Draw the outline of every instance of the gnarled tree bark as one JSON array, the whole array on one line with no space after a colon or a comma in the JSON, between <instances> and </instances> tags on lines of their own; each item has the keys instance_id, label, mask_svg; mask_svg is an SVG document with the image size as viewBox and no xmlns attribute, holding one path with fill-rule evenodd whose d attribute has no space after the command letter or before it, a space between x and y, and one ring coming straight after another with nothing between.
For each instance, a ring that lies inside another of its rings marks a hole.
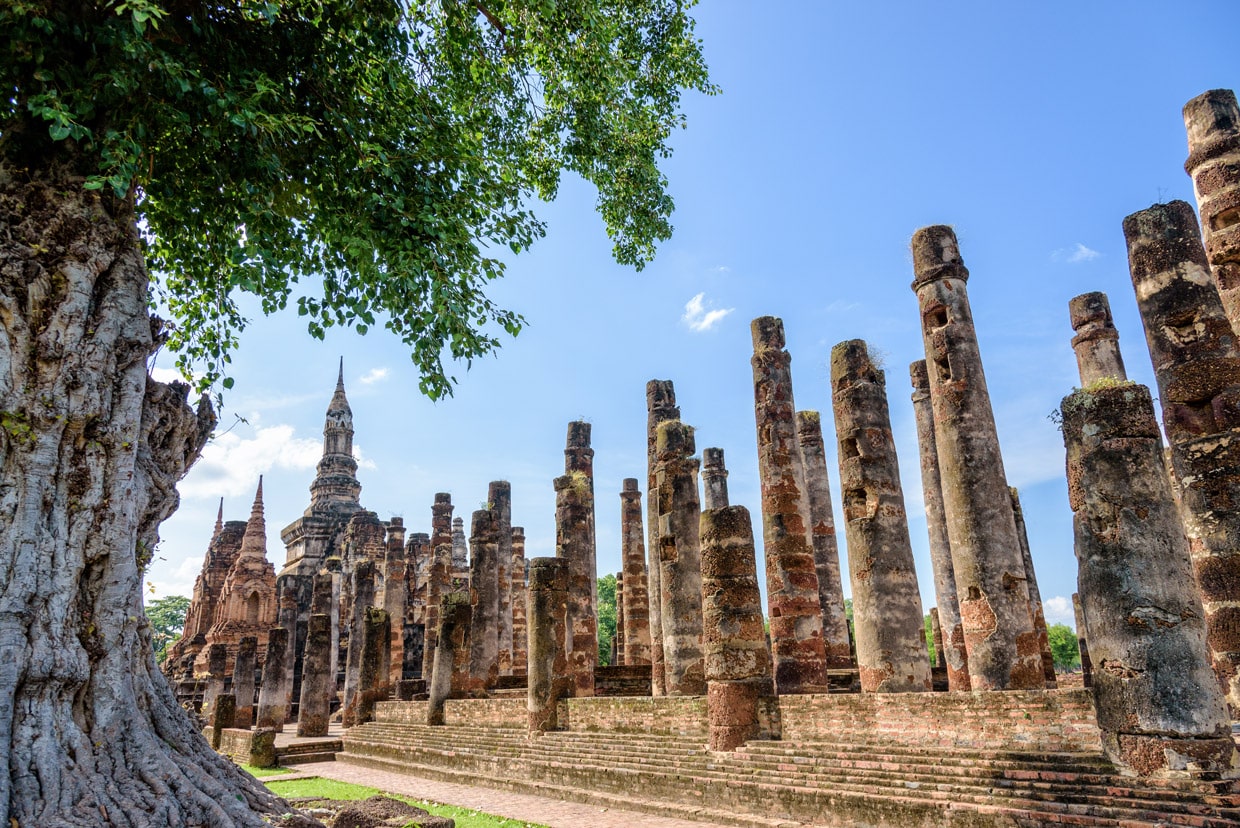
<instances>
[{"instance_id":1,"label":"gnarled tree bark","mask_svg":"<svg viewBox=\"0 0 1240 828\"><path fill-rule=\"evenodd\" d=\"M179 504L175 485L198 456L216 420L205 399L195 410L187 404L187 385L158 383L147 377L146 360L160 341L162 325L148 313L148 280L130 203L82 189L83 179L68 164L28 170L0 161L0 654L0 754L8 763L0 777L0 826L251 826L291 809L237 767L210 749L155 666L141 599L142 572L158 539L158 526Z\"/></svg>"}]
</instances>

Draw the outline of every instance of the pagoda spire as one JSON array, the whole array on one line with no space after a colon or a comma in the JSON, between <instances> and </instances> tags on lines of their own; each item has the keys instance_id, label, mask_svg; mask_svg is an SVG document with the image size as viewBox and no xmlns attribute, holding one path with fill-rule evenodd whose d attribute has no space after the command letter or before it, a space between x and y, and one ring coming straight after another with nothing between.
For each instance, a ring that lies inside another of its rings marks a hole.
<instances>
[{"instance_id":1,"label":"pagoda spire","mask_svg":"<svg viewBox=\"0 0 1240 828\"><path fill-rule=\"evenodd\" d=\"M223 529L223 508L224 498L221 497L216 521L211 539L211 543L214 543L221 533Z\"/></svg>"},{"instance_id":2,"label":"pagoda spire","mask_svg":"<svg viewBox=\"0 0 1240 828\"><path fill-rule=\"evenodd\" d=\"M247 523L245 533L242 540L239 558L255 554L266 559L266 533L263 497L262 475L260 475L255 497L250 517Z\"/></svg>"},{"instance_id":3,"label":"pagoda spire","mask_svg":"<svg viewBox=\"0 0 1240 828\"><path fill-rule=\"evenodd\" d=\"M323 456L317 467L316 477L311 486L312 503L310 511L354 512L361 509L359 501L361 486L356 477L357 463L353 456L353 438L354 432L352 414L345 391L343 373L343 358L341 358L336 387L326 412L324 431Z\"/></svg>"}]
</instances>

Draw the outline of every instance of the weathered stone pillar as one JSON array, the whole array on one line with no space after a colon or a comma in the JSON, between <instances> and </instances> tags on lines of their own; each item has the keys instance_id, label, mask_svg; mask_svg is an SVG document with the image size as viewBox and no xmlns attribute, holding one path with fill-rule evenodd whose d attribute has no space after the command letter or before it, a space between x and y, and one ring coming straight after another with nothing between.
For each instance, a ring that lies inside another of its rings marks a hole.
<instances>
[{"instance_id":1,"label":"weathered stone pillar","mask_svg":"<svg viewBox=\"0 0 1240 828\"><path fill-rule=\"evenodd\" d=\"M1079 295L1069 301L1069 312L1071 324L1075 334L1072 340L1072 345L1077 361L1082 387L1089 387L1100 380L1109 379L1121 381L1126 380L1127 376L1119 347L1119 334L1113 323L1109 302L1105 293L1093 292Z\"/></svg>"},{"instance_id":2,"label":"weathered stone pillar","mask_svg":"<svg viewBox=\"0 0 1240 828\"><path fill-rule=\"evenodd\" d=\"M260 728L253 732L250 742L249 763L252 767L263 768L274 767L276 763L275 742L276 732L270 728Z\"/></svg>"},{"instance_id":3,"label":"weathered stone pillar","mask_svg":"<svg viewBox=\"0 0 1240 828\"><path fill-rule=\"evenodd\" d=\"M1234 712L1240 713L1240 507L1240 357L1240 349L1211 277L1191 206L1178 201L1137 212L1123 220L1131 272L1154 369L1175 478L1179 485L1182 517L1189 541L1194 571L1203 602L1212 666ZM1091 649L1101 671L1101 658L1093 644L1094 621L1087 602Z\"/></svg>"},{"instance_id":4,"label":"weathered stone pillar","mask_svg":"<svg viewBox=\"0 0 1240 828\"><path fill-rule=\"evenodd\" d=\"M1215 89L1198 96L1185 105L1183 112L1188 139L1189 156L1184 167L1192 178L1201 221L1205 249L1223 307L1235 330L1240 331L1240 110L1234 90Z\"/></svg>"},{"instance_id":5,"label":"weathered stone pillar","mask_svg":"<svg viewBox=\"0 0 1240 828\"><path fill-rule=\"evenodd\" d=\"M526 672L528 660L526 588L525 535L523 527L512 527L511 599L513 615L513 674L522 674Z\"/></svg>"},{"instance_id":6,"label":"weathered stone pillar","mask_svg":"<svg viewBox=\"0 0 1240 828\"><path fill-rule=\"evenodd\" d=\"M813 550L810 540L808 499L803 489L804 478L794 416L795 411L790 366L781 319L760 316L751 323L754 352L751 362L753 370L769 618L776 689L780 694L812 691L826 686L825 648L822 630L823 620Z\"/></svg>"},{"instance_id":7,"label":"weathered stone pillar","mask_svg":"<svg viewBox=\"0 0 1240 828\"><path fill-rule=\"evenodd\" d=\"M1057 681L1053 654L1050 648L1044 609L1039 589L1018 491L1015 487L1009 487L1012 508L1021 552L1025 567L1026 582L1030 601L1030 614L1037 632L1044 677L1047 688L1054 689L1057 685Z\"/></svg>"},{"instance_id":8,"label":"weathered stone pillar","mask_svg":"<svg viewBox=\"0 0 1240 828\"><path fill-rule=\"evenodd\" d=\"M356 709L353 713L353 724L360 725L372 721L376 702L386 699L391 688L387 681L389 667L384 656L390 640L391 630L390 615L384 610L370 606L365 613L362 646L362 657L359 680L359 688L356 698Z\"/></svg>"},{"instance_id":9,"label":"weathered stone pillar","mask_svg":"<svg viewBox=\"0 0 1240 828\"><path fill-rule=\"evenodd\" d=\"M499 606L498 583L498 519L494 509L473 511L471 522L470 549L471 554L470 595L472 610L470 630L469 691L471 695L483 696L496 685L498 678L498 624Z\"/></svg>"},{"instance_id":10,"label":"weathered stone pillar","mask_svg":"<svg viewBox=\"0 0 1240 828\"><path fill-rule=\"evenodd\" d=\"M1039 689L1044 686L1040 652L1029 608L1028 592L999 444L966 289L968 271L962 261L954 232L947 226L930 226L917 231L912 240L915 291L918 297L926 353L945 513L973 690Z\"/></svg>"},{"instance_id":11,"label":"weathered stone pillar","mask_svg":"<svg viewBox=\"0 0 1240 828\"><path fill-rule=\"evenodd\" d=\"M236 697L232 694L219 694L214 702L211 716L207 726L210 732L210 743L213 749L218 751L222 740L222 731L227 728L235 727L235 719Z\"/></svg>"},{"instance_id":12,"label":"weathered stone pillar","mask_svg":"<svg viewBox=\"0 0 1240 828\"><path fill-rule=\"evenodd\" d=\"M331 701L335 694L335 678L330 672L331 622L330 615L323 613L312 613L310 617L304 658L297 728L297 736L302 737L326 736L329 728Z\"/></svg>"},{"instance_id":13,"label":"weathered stone pillar","mask_svg":"<svg viewBox=\"0 0 1240 828\"><path fill-rule=\"evenodd\" d=\"M384 563L384 589L381 608L388 614L389 622L390 641L387 650L388 673L387 682L393 689L402 678L404 663L405 620L408 597L408 590L404 543L404 526L393 523L389 526L389 542ZM392 522L402 520L393 517Z\"/></svg>"},{"instance_id":14,"label":"weathered stone pillar","mask_svg":"<svg viewBox=\"0 0 1240 828\"><path fill-rule=\"evenodd\" d=\"M568 569L567 561L561 558L540 557L529 560L528 604L527 608L528 632L527 644L528 660L527 695L528 729L531 734L559 729L558 702L567 692L566 628Z\"/></svg>"},{"instance_id":15,"label":"weathered stone pillar","mask_svg":"<svg viewBox=\"0 0 1240 828\"><path fill-rule=\"evenodd\" d=\"M615 665L626 665L626 620L624 610L624 589L623 572L618 572L616 576L615 604L616 608L616 628L613 640L613 648L615 655L611 663Z\"/></svg>"},{"instance_id":16,"label":"weathered stone pillar","mask_svg":"<svg viewBox=\"0 0 1240 828\"><path fill-rule=\"evenodd\" d=\"M646 395L648 416L647 433L648 482L647 489L648 541L647 592L649 605L649 624L651 649L652 696L665 695L665 679L661 601L659 554L660 547L658 518L659 510L655 478L657 429L660 423L680 419L680 410L676 405L674 387L671 380L650 380L646 387Z\"/></svg>"},{"instance_id":17,"label":"weathered stone pillar","mask_svg":"<svg viewBox=\"0 0 1240 828\"><path fill-rule=\"evenodd\" d=\"M447 594L451 586L453 563L452 503L450 493L436 493L432 507L431 562L427 583L424 613L424 649L422 677L430 683L432 676L439 627L438 614L443 596Z\"/></svg>"},{"instance_id":18,"label":"weathered stone pillar","mask_svg":"<svg viewBox=\"0 0 1240 828\"><path fill-rule=\"evenodd\" d=\"M945 666L944 641L943 633L940 616L937 607L932 607L929 611L931 623L931 632L934 651L934 657L931 662L932 668L940 668Z\"/></svg>"},{"instance_id":19,"label":"weathered stone pillar","mask_svg":"<svg viewBox=\"0 0 1240 828\"><path fill-rule=\"evenodd\" d=\"M947 671L949 691L969 691L970 685L964 630L961 622L959 600L946 521L927 365L924 359L910 364L910 376L913 389L912 398L918 439L923 498L929 541L929 549L937 602L937 616L942 629L942 647L936 639L936 653Z\"/></svg>"},{"instance_id":20,"label":"weathered stone pillar","mask_svg":"<svg viewBox=\"0 0 1240 828\"><path fill-rule=\"evenodd\" d=\"M353 600L348 635L342 711L342 720L345 727L354 725L351 717L357 706L356 696L359 689L366 611L375 605L375 562L365 558L355 564L351 579Z\"/></svg>"},{"instance_id":21,"label":"weathered stone pillar","mask_svg":"<svg viewBox=\"0 0 1240 828\"><path fill-rule=\"evenodd\" d=\"M648 591L648 575L646 571L642 519L641 493L638 489L638 479L626 478L622 482L621 507L622 577L624 582L623 607L625 622L625 665L645 665L651 663L650 614Z\"/></svg>"},{"instance_id":22,"label":"weathered stone pillar","mask_svg":"<svg viewBox=\"0 0 1240 828\"><path fill-rule=\"evenodd\" d=\"M489 484L488 501L495 514L496 528L498 534L497 561L498 584L497 603L497 643L499 675L512 675L512 656L514 638L512 612L512 587L510 570L512 565L511 485L506 481L496 481Z\"/></svg>"},{"instance_id":23,"label":"weathered stone pillar","mask_svg":"<svg viewBox=\"0 0 1240 828\"><path fill-rule=\"evenodd\" d=\"M288 632L282 628L273 628L269 633L265 660L263 665L256 720L256 729L268 728L281 733L287 716L286 698L287 698L285 659L288 646Z\"/></svg>"},{"instance_id":24,"label":"weathered stone pillar","mask_svg":"<svg viewBox=\"0 0 1240 828\"><path fill-rule=\"evenodd\" d=\"M403 627L403 656L402 681L421 681L426 639L426 595L430 569L431 548L429 533L412 533L405 548L407 597L405 619Z\"/></svg>"},{"instance_id":25,"label":"weathered stone pillar","mask_svg":"<svg viewBox=\"0 0 1240 828\"><path fill-rule=\"evenodd\" d=\"M460 698L465 695L464 686L468 674L471 607L468 592L458 591L443 594L437 616L439 625L435 658L428 691L427 725L439 726L445 724L444 703L448 698Z\"/></svg>"},{"instance_id":26,"label":"weathered stone pillar","mask_svg":"<svg viewBox=\"0 0 1240 828\"><path fill-rule=\"evenodd\" d=\"M1089 623L1089 648L1099 667L1093 678L1094 699L1105 750L1110 758L1141 775L1178 771L1226 772L1237 766L1230 721L1222 692L1210 668L1201 603L1193 585L1187 545L1162 462L1161 438L1148 389L1135 383L1076 392L1062 401L1061 410L1079 575L1079 596Z\"/></svg>"},{"instance_id":27,"label":"weathered stone pillar","mask_svg":"<svg viewBox=\"0 0 1240 828\"><path fill-rule=\"evenodd\" d=\"M569 424L566 455L566 474L553 481L557 497L556 518L556 556L565 560L568 568L568 639L566 643L568 668L573 678L571 692L576 697L594 696L594 673L598 660L597 619L595 613L595 592L597 588L593 549L593 491L592 464L593 450L589 448L590 424L578 421Z\"/></svg>"},{"instance_id":28,"label":"weathered stone pillar","mask_svg":"<svg viewBox=\"0 0 1240 828\"><path fill-rule=\"evenodd\" d=\"M208 648L208 677L204 693L201 711L204 718L209 720L212 714L215 699L224 692L227 675L227 648L225 644L210 644Z\"/></svg>"},{"instance_id":29,"label":"weathered stone pillar","mask_svg":"<svg viewBox=\"0 0 1240 828\"><path fill-rule=\"evenodd\" d=\"M703 449L701 473L703 488L703 510L709 510L726 508L729 504L729 499L727 483L728 472L725 465L724 452L722 448L713 447Z\"/></svg>"},{"instance_id":30,"label":"weathered stone pillar","mask_svg":"<svg viewBox=\"0 0 1240 828\"><path fill-rule=\"evenodd\" d=\"M836 345L831 352L831 389L839 451L840 473L852 592L858 668L862 692L930 692L931 682L922 611L886 395L884 373L872 364L865 341L851 340Z\"/></svg>"},{"instance_id":31,"label":"weathered stone pillar","mask_svg":"<svg viewBox=\"0 0 1240 828\"><path fill-rule=\"evenodd\" d=\"M1092 665L1088 648L1088 638L1082 605L1080 600L1079 593L1073 593L1072 598L1076 628L1076 632L1082 672L1082 686L1087 689L1092 687Z\"/></svg>"},{"instance_id":32,"label":"weathered stone pillar","mask_svg":"<svg viewBox=\"0 0 1240 828\"><path fill-rule=\"evenodd\" d=\"M700 510L696 477L697 461L692 456L695 451L693 429L677 420L659 424L656 447L656 481L659 509L657 518L659 525L660 607L663 638L665 691L667 695L701 695L706 690L703 661L700 546L699 542Z\"/></svg>"},{"instance_id":33,"label":"weathered stone pillar","mask_svg":"<svg viewBox=\"0 0 1240 828\"><path fill-rule=\"evenodd\" d=\"M278 605L277 624L288 632L289 645L285 654L285 664L286 678L283 684L286 690L285 709L291 714L293 686L297 676L296 669L297 664L296 649L299 609L296 595L293 588L294 582L289 582L286 589L277 591L279 596Z\"/></svg>"},{"instance_id":34,"label":"weathered stone pillar","mask_svg":"<svg viewBox=\"0 0 1240 828\"><path fill-rule=\"evenodd\" d=\"M810 536L818 582L819 601L822 613L824 649L827 669L848 669L852 667L850 652L839 555L820 416L818 411L798 411L796 415L798 440L810 515Z\"/></svg>"},{"instance_id":35,"label":"weathered stone pillar","mask_svg":"<svg viewBox=\"0 0 1240 828\"><path fill-rule=\"evenodd\" d=\"M257 636L245 636L240 639L233 674L233 695L236 701L232 727L247 729L253 725L255 709L255 675L257 668Z\"/></svg>"},{"instance_id":36,"label":"weathered stone pillar","mask_svg":"<svg viewBox=\"0 0 1240 828\"><path fill-rule=\"evenodd\" d=\"M759 735L759 699L773 692L770 655L766 643L757 573L753 531L748 511L743 507L723 506L702 511L700 522L704 668L706 677L710 751L730 751Z\"/></svg>"}]
</instances>

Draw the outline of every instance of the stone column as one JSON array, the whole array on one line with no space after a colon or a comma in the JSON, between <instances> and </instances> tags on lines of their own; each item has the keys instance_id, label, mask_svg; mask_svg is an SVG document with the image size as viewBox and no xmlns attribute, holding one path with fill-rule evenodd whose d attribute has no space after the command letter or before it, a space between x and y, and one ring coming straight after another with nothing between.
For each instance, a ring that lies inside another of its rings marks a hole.
<instances>
[{"instance_id":1,"label":"stone column","mask_svg":"<svg viewBox=\"0 0 1240 828\"><path fill-rule=\"evenodd\" d=\"M429 533L412 533L406 545L406 585L407 589L406 612L403 633L403 656L402 681L417 681L423 678L422 667L425 656L426 629L426 595L430 569L431 548Z\"/></svg>"},{"instance_id":2,"label":"stone column","mask_svg":"<svg viewBox=\"0 0 1240 828\"><path fill-rule=\"evenodd\" d=\"M222 731L227 728L235 727L235 715L236 699L233 694L221 694L216 697L208 724L211 748L218 751L222 740Z\"/></svg>"},{"instance_id":3,"label":"stone column","mask_svg":"<svg viewBox=\"0 0 1240 828\"><path fill-rule=\"evenodd\" d=\"M700 517L693 429L678 421L667 421L659 424L656 447L656 481L658 504L661 626L663 637L665 691L667 695L701 695L706 689L703 663L700 546L699 541Z\"/></svg>"},{"instance_id":4,"label":"stone column","mask_svg":"<svg viewBox=\"0 0 1240 828\"><path fill-rule=\"evenodd\" d=\"M506 481L496 481L489 484L488 501L495 514L498 537L497 557L498 591L497 598L498 606L497 629L498 675L512 675L513 643L514 639L512 609L512 587L510 570L512 563L511 485Z\"/></svg>"},{"instance_id":5,"label":"stone column","mask_svg":"<svg viewBox=\"0 0 1240 828\"><path fill-rule=\"evenodd\" d=\"M525 535L523 527L512 527L511 597L513 616L513 674L524 674L527 670L527 622L525 558Z\"/></svg>"},{"instance_id":6,"label":"stone column","mask_svg":"<svg viewBox=\"0 0 1240 828\"><path fill-rule=\"evenodd\" d=\"M224 692L227 675L227 649L226 644L216 644L208 645L208 678L204 692L201 711L204 718L209 720L212 714L215 699Z\"/></svg>"},{"instance_id":7,"label":"stone column","mask_svg":"<svg viewBox=\"0 0 1240 828\"><path fill-rule=\"evenodd\" d=\"M940 616L937 607L932 607L929 611L932 639L935 654L931 664L932 668L945 667L944 642L943 633Z\"/></svg>"},{"instance_id":8,"label":"stone column","mask_svg":"<svg viewBox=\"0 0 1240 828\"><path fill-rule=\"evenodd\" d=\"M919 229L913 237L914 290L918 297L927 362L945 514L973 690L1042 689L1044 683L1038 639L1029 612L1029 599L1003 463L966 289L968 271L961 258L954 232L947 225Z\"/></svg>"},{"instance_id":9,"label":"stone column","mask_svg":"<svg viewBox=\"0 0 1240 828\"><path fill-rule=\"evenodd\" d=\"M651 662L650 608L648 594L648 575L646 571L642 519L641 493L638 488L638 479L626 478L622 482L621 509L622 575L624 584L623 609L625 620L625 663L629 665L645 665Z\"/></svg>"},{"instance_id":10,"label":"stone column","mask_svg":"<svg viewBox=\"0 0 1240 828\"><path fill-rule=\"evenodd\" d=\"M402 678L404 666L404 651L406 607L408 598L408 591L403 532L401 525L398 542L391 536L384 563L384 590L382 600L382 607L388 615L390 638L388 653L389 674L386 681L393 689ZM388 532L393 535L393 527Z\"/></svg>"},{"instance_id":11,"label":"stone column","mask_svg":"<svg viewBox=\"0 0 1240 828\"><path fill-rule=\"evenodd\" d=\"M499 529L496 510L474 510L471 521L470 550L471 554L470 595L472 610L470 629L469 690L470 695L485 696L486 692L497 684L498 676L498 626L499 605L498 582L498 545Z\"/></svg>"},{"instance_id":12,"label":"stone column","mask_svg":"<svg viewBox=\"0 0 1240 828\"><path fill-rule=\"evenodd\" d=\"M1082 387L1089 387L1100 380L1109 379L1120 381L1126 380L1127 376L1118 343L1119 335L1113 323L1109 302L1105 293L1093 292L1079 295L1069 301L1069 312L1071 324L1075 334L1072 340L1072 345L1077 361Z\"/></svg>"},{"instance_id":13,"label":"stone column","mask_svg":"<svg viewBox=\"0 0 1240 828\"><path fill-rule=\"evenodd\" d=\"M937 602L938 616L942 629L942 647L936 640L936 653L947 671L949 691L969 691L970 685L964 630L961 622L959 602L946 521L927 365L924 359L910 364L910 376L913 389L912 398L918 439L923 498L929 541L929 549Z\"/></svg>"},{"instance_id":14,"label":"stone column","mask_svg":"<svg viewBox=\"0 0 1240 828\"><path fill-rule=\"evenodd\" d=\"M292 587L295 582L289 582L288 589L276 591L279 596L278 603L277 624L288 632L289 645L285 654L285 664L286 678L283 684L286 690L285 709L291 713L293 687L297 676L296 644L297 640L299 608L296 596Z\"/></svg>"},{"instance_id":15,"label":"stone column","mask_svg":"<svg viewBox=\"0 0 1240 828\"><path fill-rule=\"evenodd\" d=\"M726 508L729 504L729 500L727 482L728 472L726 468L723 448L704 448L702 455L701 475L703 487L703 510L709 510Z\"/></svg>"},{"instance_id":16,"label":"stone column","mask_svg":"<svg viewBox=\"0 0 1240 828\"><path fill-rule=\"evenodd\" d=\"M825 652L818 582L809 528L809 503L803 488L804 476L796 430L789 355L786 349L782 321L773 317L759 317L750 324L754 350L751 362L753 370L768 604L775 684L780 694L810 691L826 687Z\"/></svg>"},{"instance_id":17,"label":"stone column","mask_svg":"<svg viewBox=\"0 0 1240 828\"><path fill-rule=\"evenodd\" d=\"M335 694L334 676L330 673L331 617L324 613L311 613L304 658L297 730L298 737L319 737L328 735L331 701Z\"/></svg>"},{"instance_id":18,"label":"stone column","mask_svg":"<svg viewBox=\"0 0 1240 828\"><path fill-rule=\"evenodd\" d=\"M439 610L436 614L438 622L436 654L428 690L427 725L440 726L445 724L444 703L448 698L459 698L464 696L464 680L468 675L471 606L468 593L460 591L446 593L441 597Z\"/></svg>"},{"instance_id":19,"label":"stone column","mask_svg":"<svg viewBox=\"0 0 1240 828\"><path fill-rule=\"evenodd\" d=\"M556 514L556 557L565 560L568 571L568 627L566 647L569 672L572 676L571 694L578 697L594 696L594 673L598 660L597 619L594 610L594 595L597 588L592 549L593 503L592 459L593 451L589 448L590 424L582 422L569 423L566 457L566 474L553 481L557 499Z\"/></svg>"},{"instance_id":20,"label":"stone column","mask_svg":"<svg viewBox=\"0 0 1240 828\"><path fill-rule=\"evenodd\" d=\"M255 709L255 675L257 667L257 636L244 636L239 641L233 676L233 693L236 703L232 727L247 729L253 725Z\"/></svg>"},{"instance_id":21,"label":"stone column","mask_svg":"<svg viewBox=\"0 0 1240 828\"><path fill-rule=\"evenodd\" d=\"M287 716L286 698L287 698L285 659L288 646L288 631L282 628L273 628L269 633L266 655L263 666L256 721L256 729L270 729L281 733Z\"/></svg>"},{"instance_id":22,"label":"stone column","mask_svg":"<svg viewBox=\"0 0 1240 828\"><path fill-rule=\"evenodd\" d=\"M1201 602L1194 588L1187 545L1162 461L1161 438L1148 389L1135 383L1089 391L1080 390L1063 400L1061 411L1079 576L1079 596L1089 623L1089 648L1100 664L1092 684L1104 749L1112 760L1144 776L1173 771L1229 772L1236 762L1230 719L1222 692L1210 668Z\"/></svg>"},{"instance_id":23,"label":"stone column","mask_svg":"<svg viewBox=\"0 0 1240 828\"><path fill-rule=\"evenodd\" d=\"M1233 90L1215 89L1198 96L1185 105L1183 112L1188 139L1189 156L1184 167L1192 178L1201 221L1206 252L1223 307L1234 329L1240 331L1240 108Z\"/></svg>"},{"instance_id":24,"label":"stone column","mask_svg":"<svg viewBox=\"0 0 1240 828\"><path fill-rule=\"evenodd\" d=\"M345 670L342 720L345 727L351 727L354 723L350 717L356 709L362 659L363 637L367 610L375 605L375 562L367 558L357 562L352 574L352 609L349 627Z\"/></svg>"},{"instance_id":25,"label":"stone column","mask_svg":"<svg viewBox=\"0 0 1240 828\"><path fill-rule=\"evenodd\" d=\"M1021 504L1018 491L1015 487L1009 487L1011 501L1021 553L1025 566L1026 582L1030 600L1029 609L1037 633L1044 677L1047 688L1054 689L1057 685L1057 680L1053 654L1050 648L1044 609L1038 585Z\"/></svg>"},{"instance_id":26,"label":"stone column","mask_svg":"<svg viewBox=\"0 0 1240 828\"><path fill-rule=\"evenodd\" d=\"M1092 687L1092 665L1089 653L1087 639L1087 631L1081 602L1078 593L1073 593L1072 598L1076 628L1076 632L1082 672L1082 686L1087 689Z\"/></svg>"},{"instance_id":27,"label":"stone column","mask_svg":"<svg viewBox=\"0 0 1240 828\"><path fill-rule=\"evenodd\" d=\"M864 340L851 340L836 345L831 352L831 389L839 447L840 473L853 602L858 671L863 692L930 692L931 682L922 611L886 395L884 373L873 365Z\"/></svg>"},{"instance_id":28,"label":"stone column","mask_svg":"<svg viewBox=\"0 0 1240 828\"><path fill-rule=\"evenodd\" d=\"M820 416L818 411L798 411L796 415L798 440L810 515L810 536L818 582L819 603L821 608L825 657L827 669L848 669L852 667L845 610L840 562Z\"/></svg>"},{"instance_id":29,"label":"stone column","mask_svg":"<svg viewBox=\"0 0 1240 828\"><path fill-rule=\"evenodd\" d=\"M710 751L730 751L759 735L759 699L773 692L770 654L767 650L757 574L753 531L748 511L743 507L722 506L702 512L700 521L704 651Z\"/></svg>"},{"instance_id":30,"label":"stone column","mask_svg":"<svg viewBox=\"0 0 1240 828\"><path fill-rule=\"evenodd\" d=\"M1211 278L1191 206L1178 201L1137 212L1123 220L1131 273L1151 355L1174 473L1179 485L1181 512L1204 608L1212 666L1234 712L1240 713L1240 508L1240 347ZM1092 656L1102 662L1091 635ZM1086 605L1091 633L1095 622Z\"/></svg>"},{"instance_id":31,"label":"stone column","mask_svg":"<svg viewBox=\"0 0 1240 828\"><path fill-rule=\"evenodd\" d=\"M387 681L389 667L384 656L388 649L391 633L390 615L383 609L369 607L365 614L362 645L362 658L359 679L359 689L356 695L356 709L353 714L353 724L359 725L373 721L375 703L388 697L390 687Z\"/></svg>"},{"instance_id":32,"label":"stone column","mask_svg":"<svg viewBox=\"0 0 1240 828\"><path fill-rule=\"evenodd\" d=\"M427 584L424 614L424 652L422 670L422 677L429 682L432 676L439 625L438 614L442 598L451 588L453 554L452 515L453 507L449 493L436 493L432 507L431 562Z\"/></svg>"},{"instance_id":33,"label":"stone column","mask_svg":"<svg viewBox=\"0 0 1240 828\"><path fill-rule=\"evenodd\" d=\"M626 621L624 611L624 589L623 572L618 572L616 576L615 604L616 608L616 630L613 639L613 648L615 655L612 664L617 666L626 664Z\"/></svg>"},{"instance_id":34,"label":"stone column","mask_svg":"<svg viewBox=\"0 0 1240 828\"><path fill-rule=\"evenodd\" d=\"M558 703L567 691L566 628L568 569L567 562L561 558L540 557L529 560L527 653L528 657L527 697L528 729L531 734L559 729Z\"/></svg>"},{"instance_id":35,"label":"stone column","mask_svg":"<svg viewBox=\"0 0 1240 828\"><path fill-rule=\"evenodd\" d=\"M649 559L647 569L647 591L649 606L649 625L651 649L652 696L665 695L665 677L660 594L659 538L657 489L655 478L657 428L663 422L680 419L680 411L676 404L673 382L669 380L650 380L646 387L646 395L648 416L647 433L648 484L647 488L648 542Z\"/></svg>"}]
</instances>

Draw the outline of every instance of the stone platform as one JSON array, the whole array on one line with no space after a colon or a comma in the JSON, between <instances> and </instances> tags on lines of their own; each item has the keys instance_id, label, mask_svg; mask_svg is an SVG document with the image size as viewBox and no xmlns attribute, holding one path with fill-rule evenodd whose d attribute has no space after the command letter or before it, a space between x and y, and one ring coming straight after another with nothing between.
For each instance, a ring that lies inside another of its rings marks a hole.
<instances>
[{"instance_id":1,"label":"stone platform","mask_svg":"<svg viewBox=\"0 0 1240 828\"><path fill-rule=\"evenodd\" d=\"M526 733L522 699L448 701L445 727L426 728L424 702L380 703L376 721L347 731L339 761L437 779L730 825L768 826L1031 826L1072 825L1141 828L1170 825L1221 828L1240 825L1240 785L1234 782L1187 779L1141 780L1123 776L1103 757L1089 695L1081 690L1000 693L784 696L765 711L782 723L783 741L751 741L734 753L707 752L705 700L699 697L571 699L561 703L568 729L530 739Z\"/></svg>"}]
</instances>

